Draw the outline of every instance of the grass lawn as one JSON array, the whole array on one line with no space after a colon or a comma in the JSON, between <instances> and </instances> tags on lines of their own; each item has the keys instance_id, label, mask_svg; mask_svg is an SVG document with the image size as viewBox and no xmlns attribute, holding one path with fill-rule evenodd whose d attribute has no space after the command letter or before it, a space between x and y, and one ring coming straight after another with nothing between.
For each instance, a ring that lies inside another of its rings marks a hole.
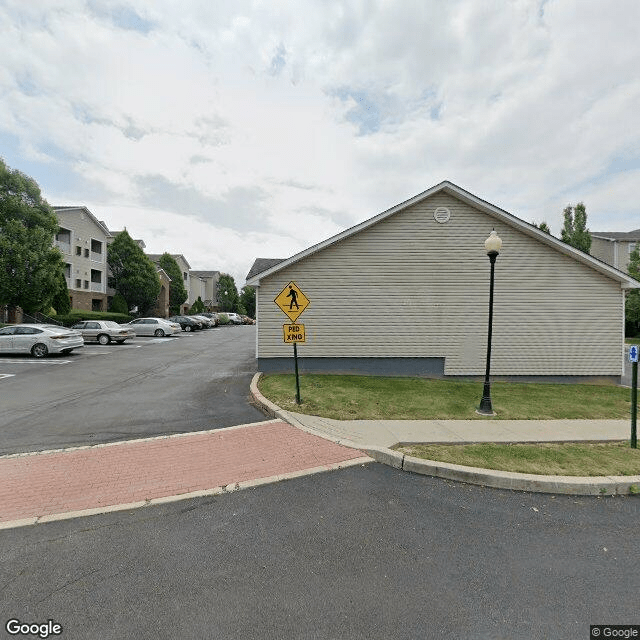
<instances>
[{"instance_id":1,"label":"grass lawn","mask_svg":"<svg viewBox=\"0 0 640 640\"><path fill-rule=\"evenodd\" d=\"M259 383L260 392L283 409L337 419L483 419L475 411L482 396L483 382L441 380L417 378L333 375L300 375L301 406L295 403L295 376L291 374L273 374L262 376ZM630 390L610 385L589 385L492 382L492 406L497 415L494 419L628 419L630 414Z\"/></svg>"},{"instance_id":2,"label":"grass lawn","mask_svg":"<svg viewBox=\"0 0 640 640\"><path fill-rule=\"evenodd\" d=\"M568 475L573 476L640 475L640 449L631 449L628 442L614 442L612 443L560 443L514 444L428 445L412 445L399 446L395 449L413 457L474 467L524 473L548 475Z\"/></svg>"}]
</instances>

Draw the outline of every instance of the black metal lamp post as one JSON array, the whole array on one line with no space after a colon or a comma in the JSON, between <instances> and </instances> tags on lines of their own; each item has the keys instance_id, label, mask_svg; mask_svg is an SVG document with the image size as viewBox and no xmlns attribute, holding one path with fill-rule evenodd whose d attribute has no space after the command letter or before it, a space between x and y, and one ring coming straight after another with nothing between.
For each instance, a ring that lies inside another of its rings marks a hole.
<instances>
[{"instance_id":1,"label":"black metal lamp post","mask_svg":"<svg viewBox=\"0 0 640 640\"><path fill-rule=\"evenodd\" d=\"M479 414L489 416L496 415L492 408L490 389L490 376L491 343L492 337L493 307L494 275L495 262L502 245L502 241L498 236L496 231L493 229L490 235L485 242L485 248L490 261L490 284L489 307L488 334L486 365L486 370L484 383L483 394L479 408L475 411Z\"/></svg>"}]
</instances>

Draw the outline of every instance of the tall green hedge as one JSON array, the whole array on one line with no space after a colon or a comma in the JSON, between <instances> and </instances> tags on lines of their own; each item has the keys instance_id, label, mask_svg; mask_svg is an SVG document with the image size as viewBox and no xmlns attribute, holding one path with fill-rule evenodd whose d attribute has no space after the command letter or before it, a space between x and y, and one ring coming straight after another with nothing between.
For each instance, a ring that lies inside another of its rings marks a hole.
<instances>
[{"instance_id":1,"label":"tall green hedge","mask_svg":"<svg viewBox=\"0 0 640 640\"><path fill-rule=\"evenodd\" d=\"M70 326L82 320L110 320L119 323L126 323L133 319L133 317L127 314L123 314L108 312L85 311L76 309L68 314L62 315L57 315L55 319L60 322L65 326Z\"/></svg>"}]
</instances>

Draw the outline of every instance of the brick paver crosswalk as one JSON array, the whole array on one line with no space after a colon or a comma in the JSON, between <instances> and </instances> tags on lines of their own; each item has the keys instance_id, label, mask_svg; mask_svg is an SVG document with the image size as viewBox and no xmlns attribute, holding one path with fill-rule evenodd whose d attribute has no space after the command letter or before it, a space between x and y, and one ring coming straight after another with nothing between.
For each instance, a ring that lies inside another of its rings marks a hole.
<instances>
[{"instance_id":1,"label":"brick paver crosswalk","mask_svg":"<svg viewBox=\"0 0 640 640\"><path fill-rule=\"evenodd\" d=\"M131 505L171 496L187 496L195 492L235 486L248 481L269 478L276 479L307 470L323 470L366 459L361 451L347 448L300 430L279 419L226 429L48 452L0 457L0 525L28 524L58 514L81 513L88 510L106 510L119 505Z\"/></svg>"}]
</instances>

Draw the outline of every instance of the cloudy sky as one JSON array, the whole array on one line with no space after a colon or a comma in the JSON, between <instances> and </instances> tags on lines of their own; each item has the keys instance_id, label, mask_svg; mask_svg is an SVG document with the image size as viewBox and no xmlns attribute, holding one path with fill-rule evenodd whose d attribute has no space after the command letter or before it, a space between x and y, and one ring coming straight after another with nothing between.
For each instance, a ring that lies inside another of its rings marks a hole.
<instances>
[{"instance_id":1,"label":"cloudy sky","mask_svg":"<svg viewBox=\"0 0 640 640\"><path fill-rule=\"evenodd\" d=\"M413 196L446 179L529 222L547 220L554 236L560 233L564 205L585 201L590 230L625 231L640 228L640 2L634 0L235 0L0 0L0 155L8 165L35 177L50 205L84 204L111 229L127 228L133 236L144 240L150 253L182 253L193 268L231 272L240 288L255 257L287 257Z\"/></svg>"}]
</instances>

